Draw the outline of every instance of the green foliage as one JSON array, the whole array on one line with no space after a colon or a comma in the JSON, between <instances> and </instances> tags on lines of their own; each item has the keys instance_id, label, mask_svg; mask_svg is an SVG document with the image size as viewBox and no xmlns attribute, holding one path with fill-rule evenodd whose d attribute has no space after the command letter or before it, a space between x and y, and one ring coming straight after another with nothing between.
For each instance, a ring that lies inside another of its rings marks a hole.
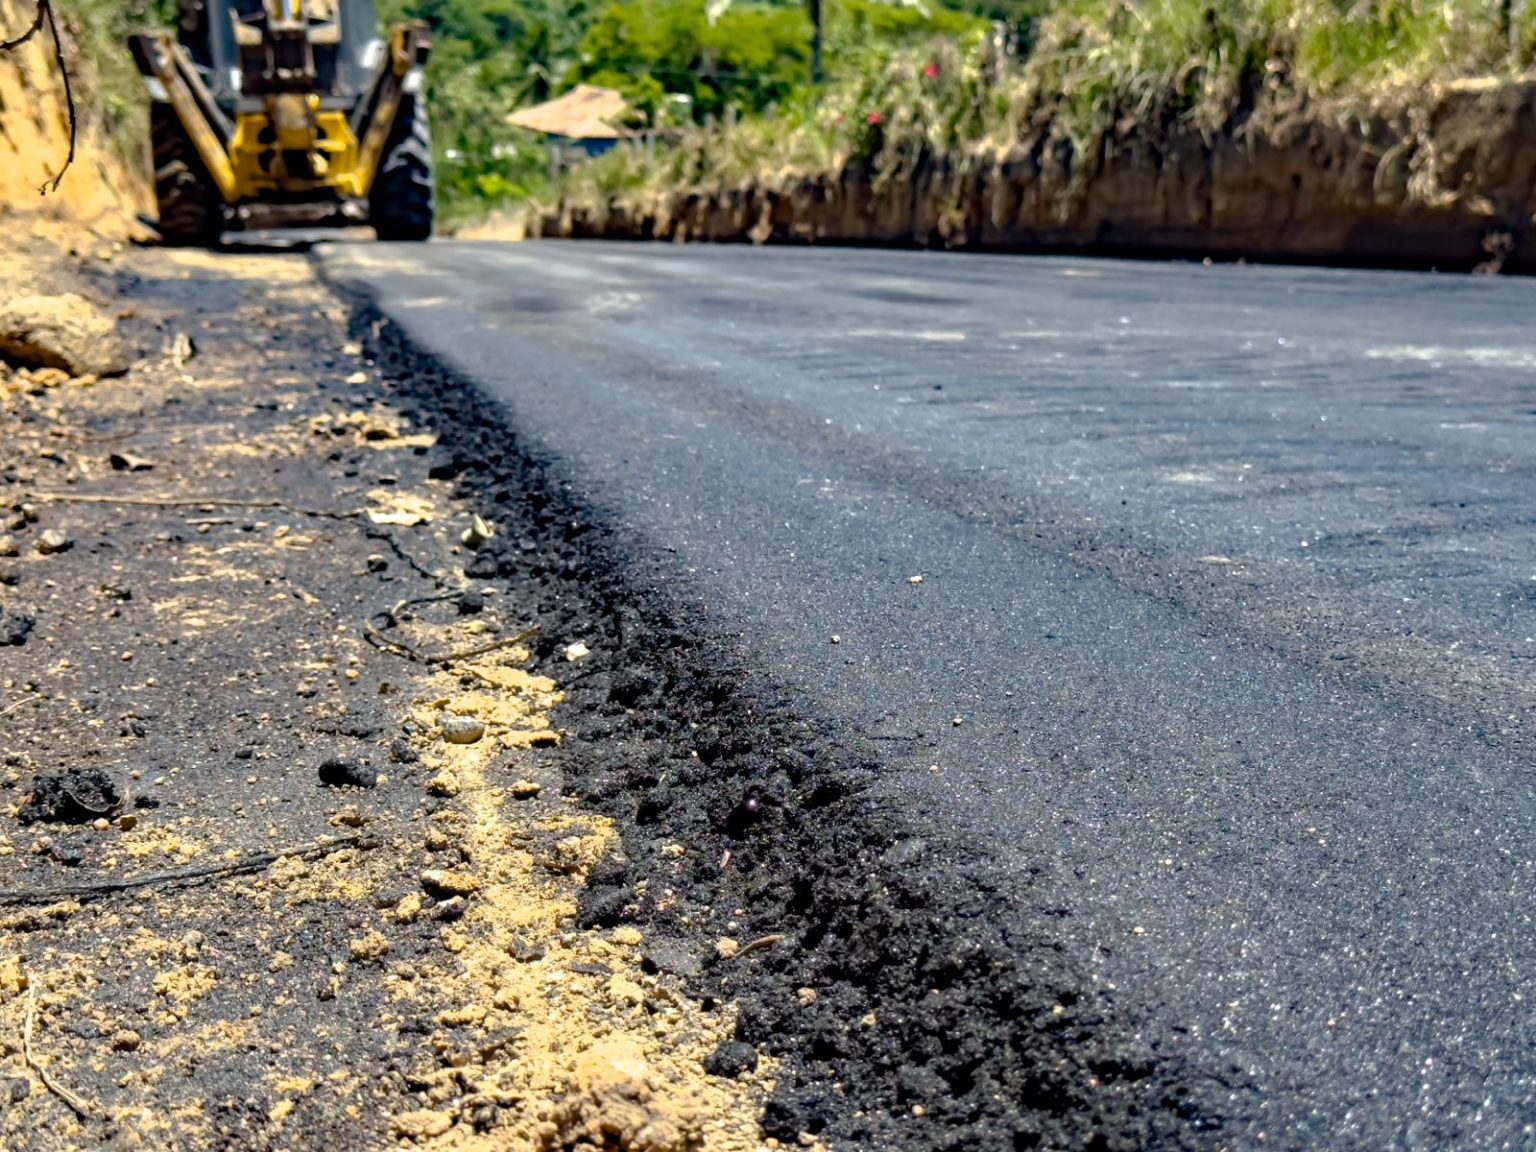
<instances>
[{"instance_id":1,"label":"green foliage","mask_svg":"<svg viewBox=\"0 0 1536 1152\"><path fill-rule=\"evenodd\" d=\"M578 79L620 90L647 115L653 115L667 94L685 97L697 119L722 115L728 107L756 111L783 100L809 76L811 26L801 7L736 3L713 24L708 21L703 0L629 0L604 4L582 37Z\"/></svg>"},{"instance_id":2,"label":"green foliage","mask_svg":"<svg viewBox=\"0 0 1536 1152\"><path fill-rule=\"evenodd\" d=\"M436 45L429 66L428 86L440 204L443 217L449 221L522 199L545 186L549 157L538 137L507 125L505 117L517 106L517 93L530 86L525 63L506 51L475 60L469 45L462 41L447 40Z\"/></svg>"},{"instance_id":3,"label":"green foliage","mask_svg":"<svg viewBox=\"0 0 1536 1152\"><path fill-rule=\"evenodd\" d=\"M1508 29L1501 24L1502 0L1230 0L1144 0L1137 4L1096 0L1065 0L1038 24L1036 46L1024 65L1025 90L1018 101L1020 118L1048 111L1064 134L1084 146L1126 115L1143 122L1181 118L1207 130L1217 129L1257 101L1261 93L1321 96L1362 94L1388 87L1419 86L1460 76L1506 72L1530 61L1517 50L1522 28Z\"/></svg>"},{"instance_id":4,"label":"green foliage","mask_svg":"<svg viewBox=\"0 0 1536 1152\"><path fill-rule=\"evenodd\" d=\"M582 0L380 0L380 18L386 24L413 18L425 21L434 34L434 48L427 69L427 90L432 122L441 215L449 222L521 199L545 186L549 157L540 139L506 124L506 117L520 105L545 99L565 87L574 65L585 6Z\"/></svg>"},{"instance_id":5,"label":"green foliage","mask_svg":"<svg viewBox=\"0 0 1536 1152\"><path fill-rule=\"evenodd\" d=\"M158 9L116 0L67 0L55 9L67 34L78 48L70 62L81 126L95 125L129 165L138 165L146 156L147 126L145 87L126 45L130 30L164 22Z\"/></svg>"},{"instance_id":6,"label":"green foliage","mask_svg":"<svg viewBox=\"0 0 1536 1152\"><path fill-rule=\"evenodd\" d=\"M538 192L546 181L548 154L538 139L508 126L504 119L512 110L556 96L581 81L616 88L631 100L645 123L664 128L809 103L811 24L800 0L749 0L731 5L711 24L703 0L381 0L382 20L421 19L433 30L435 44L428 75L441 198L446 216L464 215ZM979 26L977 17L943 9L931 13L879 0L829 0L825 57L832 72L863 58L873 43L885 50L931 37L937 31L958 36ZM1024 6L1044 0L1000 0Z\"/></svg>"}]
</instances>

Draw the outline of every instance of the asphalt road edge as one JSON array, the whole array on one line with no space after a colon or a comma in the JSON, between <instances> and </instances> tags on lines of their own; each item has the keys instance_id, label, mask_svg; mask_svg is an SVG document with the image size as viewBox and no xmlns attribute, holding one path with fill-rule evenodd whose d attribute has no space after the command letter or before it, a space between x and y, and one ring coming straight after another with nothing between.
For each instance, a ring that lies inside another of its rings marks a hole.
<instances>
[{"instance_id":1,"label":"asphalt road edge","mask_svg":"<svg viewBox=\"0 0 1536 1152\"><path fill-rule=\"evenodd\" d=\"M935 838L870 795L867 784L880 769L879 748L838 736L756 668L734 637L711 632L687 601L686 586L661 558L637 560L600 508L583 507L558 464L518 437L514 416L456 371L421 349L356 284L326 276L353 313L349 330L440 438L437 472L504 526L495 543L475 555L469 574L533 590L556 571L560 592L526 608L543 627L536 668L560 659L555 638L580 634L591 652L578 674L562 676L568 699L556 721L567 729L566 790L618 821L625 853L593 874L581 913L584 925L638 924L651 942L646 963L685 977L693 997L738 1004L737 1042L785 1061L764 1119L764 1134L786 1141L814 1135L835 1147L930 1149L1077 1147L1109 1149L1219 1147L1224 1118L1257 1103L1238 1069L1193 1068L1175 1036L1161 1035L1070 961L1053 939L1050 893L1040 893L1029 916L1001 916L978 852ZM720 1052L723 1066L744 1051Z\"/></svg>"}]
</instances>

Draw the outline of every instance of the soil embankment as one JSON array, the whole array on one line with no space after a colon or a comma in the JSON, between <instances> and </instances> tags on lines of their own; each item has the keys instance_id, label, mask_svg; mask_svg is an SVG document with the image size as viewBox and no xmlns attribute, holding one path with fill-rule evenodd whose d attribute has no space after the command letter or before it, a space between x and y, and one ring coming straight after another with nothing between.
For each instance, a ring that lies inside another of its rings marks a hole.
<instances>
[{"instance_id":1,"label":"soil embankment","mask_svg":"<svg viewBox=\"0 0 1536 1152\"><path fill-rule=\"evenodd\" d=\"M875 172L855 162L829 173L760 180L749 185L674 190L595 203L567 200L533 224L545 236L773 243L828 243L1020 250L1050 250L1521 271L1536 266L1536 78L1516 81L1465 80L1422 91L1390 92L1366 105L1298 101L1286 109L1262 105L1221 132L1207 135L1187 124L1155 125L1124 118L1092 154L1080 154L1050 121L1036 126L1008 150L952 158L929 156L895 171Z\"/></svg>"},{"instance_id":2,"label":"soil embankment","mask_svg":"<svg viewBox=\"0 0 1536 1152\"><path fill-rule=\"evenodd\" d=\"M74 161L64 170L70 147L69 111L63 77L56 60L54 44L45 26L24 43L0 55L0 225L13 233L21 220L30 228L55 222L85 228L102 237L121 238L131 231L136 213L148 210L147 157L138 162L124 153L110 128L98 65L82 51L63 14L59 15L64 57L71 69L78 124ZM27 0L0 0L0 41L18 36L33 22L36 8ZM64 171L56 189L52 183Z\"/></svg>"}]
</instances>

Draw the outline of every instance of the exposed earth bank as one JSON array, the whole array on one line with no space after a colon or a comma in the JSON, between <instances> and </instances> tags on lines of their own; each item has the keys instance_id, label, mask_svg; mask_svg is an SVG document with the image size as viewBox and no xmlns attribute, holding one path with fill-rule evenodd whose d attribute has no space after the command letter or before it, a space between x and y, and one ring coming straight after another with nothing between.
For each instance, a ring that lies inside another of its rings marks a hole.
<instances>
[{"instance_id":1,"label":"exposed earth bank","mask_svg":"<svg viewBox=\"0 0 1536 1152\"><path fill-rule=\"evenodd\" d=\"M743 185L621 196L606 204L569 199L532 222L534 232L553 237L838 244L1065 251L1518 271L1536 264L1532 224L1536 198L1536 80L1458 80L1430 91L1390 90L1367 104L1264 97L1222 132L1206 134L1186 122L1146 123L1125 115L1091 154L1079 154L1054 122L1036 123L1010 148L959 156L926 155L898 170L874 174L859 162L819 175L794 174Z\"/></svg>"},{"instance_id":2,"label":"exposed earth bank","mask_svg":"<svg viewBox=\"0 0 1536 1152\"><path fill-rule=\"evenodd\" d=\"M0 55L0 225L13 242L19 228L48 230L59 223L114 240L132 233L135 214L149 210L148 159L135 142L148 139L133 127L142 116L136 106L120 107L120 101L106 96L102 67L83 46L81 15L61 9L56 16L62 37L60 49L71 70L77 125L74 159L64 171L70 152L69 103L53 40L45 26L24 43ZM33 22L37 10L29 0L0 0L0 42L20 36ZM117 71L131 67L124 52L104 65Z\"/></svg>"}]
</instances>

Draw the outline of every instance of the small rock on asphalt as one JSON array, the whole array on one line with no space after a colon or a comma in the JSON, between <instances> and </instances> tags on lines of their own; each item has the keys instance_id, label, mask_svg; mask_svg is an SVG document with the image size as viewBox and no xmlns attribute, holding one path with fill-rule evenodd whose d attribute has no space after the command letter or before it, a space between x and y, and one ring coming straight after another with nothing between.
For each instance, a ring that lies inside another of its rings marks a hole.
<instances>
[{"instance_id":1,"label":"small rock on asphalt","mask_svg":"<svg viewBox=\"0 0 1536 1152\"><path fill-rule=\"evenodd\" d=\"M63 532L57 529L48 529L41 533L35 545L36 551L42 555L51 555L66 551L73 546L73 541Z\"/></svg>"},{"instance_id":2,"label":"small rock on asphalt","mask_svg":"<svg viewBox=\"0 0 1536 1152\"><path fill-rule=\"evenodd\" d=\"M35 617L28 614L9 611L0 605L0 646L19 646L25 643L36 622Z\"/></svg>"},{"instance_id":3,"label":"small rock on asphalt","mask_svg":"<svg viewBox=\"0 0 1536 1152\"><path fill-rule=\"evenodd\" d=\"M128 350L118 334L115 321L78 294L16 298L0 306L0 356L22 367L59 369L75 375L111 376L126 372L130 365Z\"/></svg>"},{"instance_id":4,"label":"small rock on asphalt","mask_svg":"<svg viewBox=\"0 0 1536 1152\"><path fill-rule=\"evenodd\" d=\"M429 894L439 899L470 895L479 890L479 881L473 874L461 871L433 869L422 872L420 879L422 886Z\"/></svg>"},{"instance_id":5,"label":"small rock on asphalt","mask_svg":"<svg viewBox=\"0 0 1536 1152\"><path fill-rule=\"evenodd\" d=\"M702 965L697 955L682 943L672 940L652 941L645 950L643 958L648 968L686 978L694 978L702 974Z\"/></svg>"}]
</instances>

